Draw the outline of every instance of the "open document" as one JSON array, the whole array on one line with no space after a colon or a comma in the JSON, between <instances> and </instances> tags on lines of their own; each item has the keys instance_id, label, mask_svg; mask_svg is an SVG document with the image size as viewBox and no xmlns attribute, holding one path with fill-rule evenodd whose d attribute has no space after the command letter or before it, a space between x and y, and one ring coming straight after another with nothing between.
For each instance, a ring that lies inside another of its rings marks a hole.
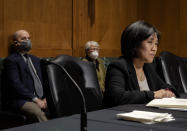
<instances>
[{"instance_id":1,"label":"open document","mask_svg":"<svg viewBox=\"0 0 187 131\"><path fill-rule=\"evenodd\" d=\"M148 103L146 106L153 107L165 108L169 109L173 109L178 110L187 111L187 99L173 98L165 98L161 99L155 99Z\"/></svg>"},{"instance_id":2,"label":"open document","mask_svg":"<svg viewBox=\"0 0 187 131\"><path fill-rule=\"evenodd\" d=\"M134 111L127 113L121 113L117 114L117 117L125 120L136 121L146 124L151 124L159 122L167 122L175 120L172 116L172 114L164 113L160 113L152 112L142 111L134 110Z\"/></svg>"}]
</instances>

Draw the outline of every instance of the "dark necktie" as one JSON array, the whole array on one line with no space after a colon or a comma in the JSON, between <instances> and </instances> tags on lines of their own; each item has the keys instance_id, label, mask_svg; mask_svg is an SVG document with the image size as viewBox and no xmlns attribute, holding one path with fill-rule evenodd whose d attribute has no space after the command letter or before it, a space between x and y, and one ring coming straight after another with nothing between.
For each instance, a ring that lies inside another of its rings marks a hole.
<instances>
[{"instance_id":1,"label":"dark necktie","mask_svg":"<svg viewBox=\"0 0 187 131\"><path fill-rule=\"evenodd\" d=\"M31 63L31 61L30 57L26 54L24 55L26 59L26 63L27 63L29 69L34 81L35 92L38 97L41 98L42 98L43 94L43 88L40 80L38 76L34 70L33 68L34 68Z\"/></svg>"}]
</instances>

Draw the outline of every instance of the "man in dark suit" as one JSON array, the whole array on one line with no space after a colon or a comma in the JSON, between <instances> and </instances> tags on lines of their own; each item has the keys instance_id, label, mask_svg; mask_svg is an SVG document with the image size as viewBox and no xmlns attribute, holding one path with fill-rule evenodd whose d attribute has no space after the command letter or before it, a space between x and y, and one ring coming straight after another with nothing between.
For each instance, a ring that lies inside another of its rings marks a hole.
<instances>
[{"instance_id":1,"label":"man in dark suit","mask_svg":"<svg viewBox=\"0 0 187 131\"><path fill-rule=\"evenodd\" d=\"M45 114L43 110L47 109L47 104L46 100L44 96L43 88L41 71L40 64L40 59L36 57L29 54L28 53L30 50L32 45L31 43L30 36L28 32L24 30L17 30L13 35L13 47L15 51L9 56L6 58L4 64L6 73L8 89L8 94L7 103L11 108L22 111L29 114L33 115L37 117L38 121L47 121L46 115Z\"/></svg>"}]
</instances>

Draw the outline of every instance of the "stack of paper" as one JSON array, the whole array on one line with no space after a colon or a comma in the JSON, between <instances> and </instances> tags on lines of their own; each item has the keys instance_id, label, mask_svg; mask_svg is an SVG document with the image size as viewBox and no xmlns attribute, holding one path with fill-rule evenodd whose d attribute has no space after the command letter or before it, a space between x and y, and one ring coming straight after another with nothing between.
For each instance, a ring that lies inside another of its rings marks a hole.
<instances>
[{"instance_id":1,"label":"stack of paper","mask_svg":"<svg viewBox=\"0 0 187 131\"><path fill-rule=\"evenodd\" d=\"M183 110L187 110L187 99L172 98L164 98L162 99L155 99L148 103L146 106L155 107L163 108L172 109Z\"/></svg>"},{"instance_id":2,"label":"stack of paper","mask_svg":"<svg viewBox=\"0 0 187 131\"><path fill-rule=\"evenodd\" d=\"M175 120L172 116L172 114L164 113L157 113L153 112L141 111L135 110L129 113L123 113L117 114L117 117L123 119L128 120L141 122L145 124L151 124L159 122L166 122Z\"/></svg>"}]
</instances>

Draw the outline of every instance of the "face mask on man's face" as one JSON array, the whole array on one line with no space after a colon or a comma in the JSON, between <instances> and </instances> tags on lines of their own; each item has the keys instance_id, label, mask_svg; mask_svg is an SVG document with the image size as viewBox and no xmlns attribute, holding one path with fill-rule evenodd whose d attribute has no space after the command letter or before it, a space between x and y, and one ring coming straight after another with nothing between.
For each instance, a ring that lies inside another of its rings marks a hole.
<instances>
[{"instance_id":1,"label":"face mask on man's face","mask_svg":"<svg viewBox=\"0 0 187 131\"><path fill-rule=\"evenodd\" d=\"M30 40L28 40L20 42L20 47L19 45L18 49L20 52L25 51L26 52L30 51L30 50L32 46L32 44Z\"/></svg>"},{"instance_id":2,"label":"face mask on man's face","mask_svg":"<svg viewBox=\"0 0 187 131\"><path fill-rule=\"evenodd\" d=\"M99 52L98 51L94 51L89 53L89 57L95 60L96 59L98 58L99 54Z\"/></svg>"}]
</instances>

